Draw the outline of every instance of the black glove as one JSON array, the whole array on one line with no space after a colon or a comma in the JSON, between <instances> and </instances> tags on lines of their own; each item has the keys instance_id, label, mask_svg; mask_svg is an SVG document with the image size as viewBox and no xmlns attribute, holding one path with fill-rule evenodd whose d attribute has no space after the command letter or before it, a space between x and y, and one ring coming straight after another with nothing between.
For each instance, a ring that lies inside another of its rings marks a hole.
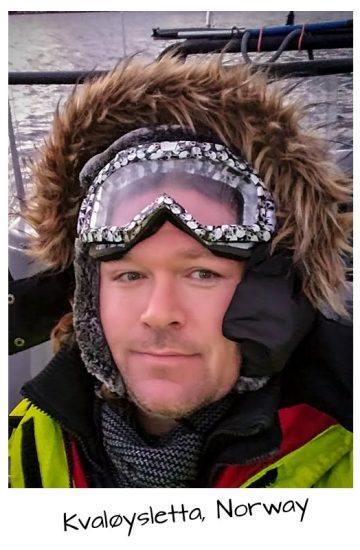
<instances>
[{"instance_id":1,"label":"black glove","mask_svg":"<svg viewBox=\"0 0 360 550\"><path fill-rule=\"evenodd\" d=\"M238 286L224 318L223 325L223 335L229 339L241 343L242 361L242 375L252 377L271 376L281 371L297 346L311 329L315 319L315 310L301 290L299 278L294 270L291 258L283 254L269 256L267 246L259 246L248 262L244 278Z\"/></svg>"}]
</instances>

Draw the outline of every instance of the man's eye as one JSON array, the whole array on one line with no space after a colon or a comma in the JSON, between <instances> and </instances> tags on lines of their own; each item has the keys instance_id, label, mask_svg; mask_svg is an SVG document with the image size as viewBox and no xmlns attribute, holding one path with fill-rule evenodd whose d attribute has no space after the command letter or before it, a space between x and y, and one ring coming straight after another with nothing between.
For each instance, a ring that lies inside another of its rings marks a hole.
<instances>
[{"instance_id":1,"label":"man's eye","mask_svg":"<svg viewBox=\"0 0 360 550\"><path fill-rule=\"evenodd\" d=\"M127 272L123 273L116 275L115 279L122 282L132 282L138 280L142 277L140 273L136 272Z\"/></svg>"},{"instance_id":2,"label":"man's eye","mask_svg":"<svg viewBox=\"0 0 360 550\"><path fill-rule=\"evenodd\" d=\"M198 280L210 280L215 279L220 277L220 275L210 270L202 269L198 269L200 270L196 270L191 273L191 277Z\"/></svg>"}]
</instances>

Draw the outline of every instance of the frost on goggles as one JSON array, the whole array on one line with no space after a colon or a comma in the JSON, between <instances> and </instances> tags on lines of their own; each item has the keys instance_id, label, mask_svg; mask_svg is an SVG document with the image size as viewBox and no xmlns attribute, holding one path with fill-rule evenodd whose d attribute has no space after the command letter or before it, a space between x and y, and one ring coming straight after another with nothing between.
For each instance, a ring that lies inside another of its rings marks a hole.
<instances>
[{"instance_id":1,"label":"frost on goggles","mask_svg":"<svg viewBox=\"0 0 360 550\"><path fill-rule=\"evenodd\" d=\"M225 244L235 247L249 248L257 242L268 242L275 229L275 217L273 200L260 179L243 160L236 157L222 145L181 141L183 142L164 142L157 144L144 144L137 147L121 151L99 172L81 206L78 223L78 234L80 241L99 244L96 248L120 246L128 248L161 217L166 217L195 236L209 246Z\"/></svg>"}]
</instances>

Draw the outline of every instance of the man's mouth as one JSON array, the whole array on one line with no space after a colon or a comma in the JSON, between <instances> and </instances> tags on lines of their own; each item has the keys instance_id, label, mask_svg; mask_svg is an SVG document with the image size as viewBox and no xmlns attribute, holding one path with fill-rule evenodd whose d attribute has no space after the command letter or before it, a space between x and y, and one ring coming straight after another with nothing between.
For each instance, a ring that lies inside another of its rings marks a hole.
<instances>
[{"instance_id":1,"label":"man's mouth","mask_svg":"<svg viewBox=\"0 0 360 550\"><path fill-rule=\"evenodd\" d=\"M196 355L198 354L192 353L185 353L181 351L174 350L168 349L164 349L166 350L153 350L135 351L135 353L162 357L163 356L183 356L183 357Z\"/></svg>"},{"instance_id":2,"label":"man's mouth","mask_svg":"<svg viewBox=\"0 0 360 550\"><path fill-rule=\"evenodd\" d=\"M166 349L168 350L156 350L136 351L132 352L135 358L138 358L139 361L150 364L155 363L158 365L177 365L181 363L192 361L194 359L198 358L201 354L187 353L181 352L177 350Z\"/></svg>"}]
</instances>

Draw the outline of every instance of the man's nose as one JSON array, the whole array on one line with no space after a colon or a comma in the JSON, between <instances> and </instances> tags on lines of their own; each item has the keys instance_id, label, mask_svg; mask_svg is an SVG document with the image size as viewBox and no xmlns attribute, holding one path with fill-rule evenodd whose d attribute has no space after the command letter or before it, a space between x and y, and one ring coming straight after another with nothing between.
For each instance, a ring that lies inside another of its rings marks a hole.
<instances>
[{"instance_id":1,"label":"man's nose","mask_svg":"<svg viewBox=\"0 0 360 550\"><path fill-rule=\"evenodd\" d=\"M165 277L154 281L144 310L141 316L141 322L152 328L158 329L171 327L182 327L185 323L185 314L181 298L177 286L176 281Z\"/></svg>"}]
</instances>

